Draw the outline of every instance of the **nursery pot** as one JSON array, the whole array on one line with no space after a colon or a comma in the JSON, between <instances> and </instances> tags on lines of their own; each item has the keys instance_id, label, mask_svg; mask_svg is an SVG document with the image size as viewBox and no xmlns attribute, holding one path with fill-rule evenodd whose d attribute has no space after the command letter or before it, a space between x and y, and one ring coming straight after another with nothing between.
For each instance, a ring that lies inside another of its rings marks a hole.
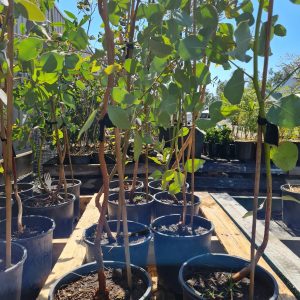
<instances>
[{"instance_id":1,"label":"nursery pot","mask_svg":"<svg viewBox=\"0 0 300 300\"><path fill-rule=\"evenodd\" d=\"M4 220L5 218L6 220L6 198L4 197L0 197L0 221ZM14 201L15 200L11 199L11 204L13 208L14 205Z\"/></svg>"},{"instance_id":2,"label":"nursery pot","mask_svg":"<svg viewBox=\"0 0 300 300\"><path fill-rule=\"evenodd\" d=\"M22 246L16 243L12 243L12 266L4 271L5 267L6 266L2 266L5 260L5 248L6 242L0 240L0 299L19 300L21 296L22 278L23 266L27 256L27 250Z\"/></svg>"},{"instance_id":3,"label":"nursery pot","mask_svg":"<svg viewBox=\"0 0 300 300\"><path fill-rule=\"evenodd\" d=\"M31 197L32 197L33 193L33 185L29 183L18 183L18 192L22 202ZM6 196L5 195L5 185L0 185L0 221L5 219L5 208L3 211L3 207L5 207ZM15 196L13 186L12 187L12 214L13 216L17 216L18 210L18 208Z\"/></svg>"},{"instance_id":4,"label":"nursery pot","mask_svg":"<svg viewBox=\"0 0 300 300\"><path fill-rule=\"evenodd\" d=\"M112 193L118 193L119 191L119 180L112 180L114 181L110 181L109 186L109 192ZM138 192L142 192L144 188L144 183L142 181L138 180L136 182L136 186L135 191ZM130 191L131 189L126 190L126 185L132 185L133 180L124 180L125 191Z\"/></svg>"},{"instance_id":5,"label":"nursery pot","mask_svg":"<svg viewBox=\"0 0 300 300\"><path fill-rule=\"evenodd\" d=\"M214 271L236 272L240 270L244 267L249 264L249 261L238 257L225 254L212 254L208 253L194 257L185 262L181 267L179 273L179 282L182 288L183 292L183 300L194 300L199 299L204 300L195 289L189 286L186 281L190 273L191 267L193 270L202 269ZM278 298L279 294L278 287L277 283L272 275L260 266L257 266L255 273L255 280L262 282L265 289L270 289L271 293L270 300L274 300Z\"/></svg>"},{"instance_id":6,"label":"nursery pot","mask_svg":"<svg viewBox=\"0 0 300 300\"><path fill-rule=\"evenodd\" d=\"M154 217L157 218L161 216L169 215L174 214L182 214L183 210L183 206L182 203L178 204L174 204L164 203L162 200L170 198L170 194L167 192L160 192L154 195ZM200 199L198 196L194 195L194 214L197 215L199 211L200 203ZM187 207L187 214L191 214L191 208L192 210L191 202L192 193L186 193L186 199L188 204ZM177 196L175 197L180 201L184 200L183 199L183 193L179 193L175 195Z\"/></svg>"},{"instance_id":7,"label":"nursery pot","mask_svg":"<svg viewBox=\"0 0 300 300\"><path fill-rule=\"evenodd\" d=\"M73 180L71 179L66 179L67 185L67 192L71 194L75 195L74 208L74 220L77 222L79 220L80 216L80 188L82 183L80 180L76 179L74 179L74 186L73 184ZM55 189L59 182L58 180L55 180L51 182L54 189ZM63 191L64 187L62 186L61 190Z\"/></svg>"},{"instance_id":8,"label":"nursery pot","mask_svg":"<svg viewBox=\"0 0 300 300\"><path fill-rule=\"evenodd\" d=\"M162 188L161 181L162 180L152 180L154 181L149 181L148 185L149 189L149 191L152 195L156 195L154 194L164 191ZM189 186L189 185L186 181L186 189L188 192Z\"/></svg>"},{"instance_id":9,"label":"nursery pot","mask_svg":"<svg viewBox=\"0 0 300 300\"><path fill-rule=\"evenodd\" d=\"M237 157L239 160L244 162L254 160L255 154L255 142L249 141L236 141L237 153Z\"/></svg>"},{"instance_id":10,"label":"nursery pot","mask_svg":"<svg viewBox=\"0 0 300 300\"><path fill-rule=\"evenodd\" d=\"M139 237L137 236L136 240L129 245L130 251L131 262L136 265L143 266L147 266L148 251L151 237L151 233L149 229L146 225L136 222L128 221L128 227L129 233L134 233L139 234L140 237L144 237L144 239L139 240ZM123 245L109 244L108 240L106 239L101 242L101 246L104 260L109 260L125 262L125 251ZM94 240L96 228L96 223L85 230L84 237L84 242L86 249L86 261L91 262L95 260L95 251ZM112 232L117 232L117 220L112 221L108 221L108 224ZM123 225L121 220L121 232L123 232Z\"/></svg>"},{"instance_id":11,"label":"nursery pot","mask_svg":"<svg viewBox=\"0 0 300 300\"><path fill-rule=\"evenodd\" d=\"M292 185L286 184L281 186L282 196L282 214L283 222L290 228L298 234L300 234L300 193L291 191L289 189L290 186L300 188L300 184L294 184Z\"/></svg>"},{"instance_id":12,"label":"nursery pot","mask_svg":"<svg viewBox=\"0 0 300 300\"><path fill-rule=\"evenodd\" d=\"M39 195L25 201L24 204L24 210L27 215L36 215L45 216L50 218L54 220L56 226L53 233L53 238L64 238L69 237L73 230L73 223L74 207L75 195L67 193L68 198L65 202L55 205L43 207L35 207L31 206L38 200L45 199L49 196L47 195ZM64 193L59 193L63 197L64 199Z\"/></svg>"},{"instance_id":13,"label":"nursery pot","mask_svg":"<svg viewBox=\"0 0 300 300\"><path fill-rule=\"evenodd\" d=\"M161 226L166 226L176 224L178 224L181 219L181 215L177 214L172 214L174 215L163 216L156 219L151 223L151 228L154 233L154 247L158 278L158 284L169 290L171 290L176 293L181 293L181 289L178 285L178 274L181 264L193 256L210 252L211 248L211 239L214 227L212 223L208 220L199 216L194 216L194 226L200 226L208 230L204 233L197 235L188 236L172 235L161 232L157 229ZM189 224L190 220L190 215L187 215L186 224Z\"/></svg>"},{"instance_id":14,"label":"nursery pot","mask_svg":"<svg viewBox=\"0 0 300 300\"><path fill-rule=\"evenodd\" d=\"M127 213L127 219L133 221L138 222L146 225L150 225L152 219L153 211L154 198L150 195L147 196L145 193L137 192L134 193L134 197L138 197L140 196L146 199L148 196L148 202L142 203L141 204L137 203L127 203L130 196L130 192L125 192L125 196ZM118 211L119 207L118 203L119 197L119 193L109 195L108 203L108 215L110 220L114 220L118 219Z\"/></svg>"},{"instance_id":15,"label":"nursery pot","mask_svg":"<svg viewBox=\"0 0 300 300\"><path fill-rule=\"evenodd\" d=\"M75 281L79 279L83 276L91 274L95 274L98 270L98 266L96 262L85 264L71 271L58 280L53 284L49 293L48 300L55 300L55 295L59 288ZM151 290L152 286L151 279L147 272L143 269L139 267L132 264L131 267L132 272L136 275L142 280L146 287L144 294L139 299L143 300L151 299ZM125 269L126 267L125 263L112 261L104 261L105 268L121 269Z\"/></svg>"},{"instance_id":16,"label":"nursery pot","mask_svg":"<svg viewBox=\"0 0 300 300\"><path fill-rule=\"evenodd\" d=\"M42 216L23 216L23 224L26 229L30 229L33 231L37 231L34 234L22 237L13 237L13 241L25 247L27 251L27 258L24 264L23 270L22 289L22 295L21 299L27 300L28 299L36 299L39 293L52 269L52 251L53 247L52 243L53 235L53 231L55 227L55 224L53 220ZM0 234L1 238L5 238L6 226L5 220L0 223ZM12 218L12 232L17 232L17 218Z\"/></svg>"}]
</instances>

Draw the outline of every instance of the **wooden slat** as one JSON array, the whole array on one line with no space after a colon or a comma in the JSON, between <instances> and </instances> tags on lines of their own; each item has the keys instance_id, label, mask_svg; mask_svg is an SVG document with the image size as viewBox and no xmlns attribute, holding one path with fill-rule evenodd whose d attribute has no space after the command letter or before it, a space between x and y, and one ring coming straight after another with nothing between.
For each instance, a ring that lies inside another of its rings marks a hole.
<instances>
[{"instance_id":1,"label":"wooden slat","mask_svg":"<svg viewBox=\"0 0 300 300\"><path fill-rule=\"evenodd\" d=\"M201 209L204 216L213 222L215 229L216 234L220 241L223 245L225 249L229 254L239 256L248 260L250 256L250 243L244 235L233 222L230 218L224 211L208 193L204 192L199 193L195 193L201 198ZM292 293L267 263L264 259L260 259L259 265L266 269L273 275L277 282L279 287L280 295L279 299L291 300L296 298Z\"/></svg>"},{"instance_id":2,"label":"wooden slat","mask_svg":"<svg viewBox=\"0 0 300 300\"><path fill-rule=\"evenodd\" d=\"M47 280L37 299L40 300L47 300L50 288L53 283L58 279L68 272L79 266L83 264L85 257L86 251L82 241L83 232L86 228L92 224L97 222L99 215L99 213L94 204L94 199L96 193L87 206L85 211L83 215L80 219L76 227L68 241L59 258Z\"/></svg>"}]
</instances>

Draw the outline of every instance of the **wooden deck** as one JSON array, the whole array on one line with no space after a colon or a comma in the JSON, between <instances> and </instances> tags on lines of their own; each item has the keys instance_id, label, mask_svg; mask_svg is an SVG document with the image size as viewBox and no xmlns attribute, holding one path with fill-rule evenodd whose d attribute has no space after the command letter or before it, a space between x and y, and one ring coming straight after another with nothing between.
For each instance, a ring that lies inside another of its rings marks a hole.
<instances>
[{"instance_id":1,"label":"wooden deck","mask_svg":"<svg viewBox=\"0 0 300 300\"><path fill-rule=\"evenodd\" d=\"M198 193L201 199L201 208L202 214L214 223L217 239L213 238L213 243L218 242L220 247L214 247L214 249L221 249L226 251L227 253L249 259L250 255L250 243L248 239L210 194L203 192ZM66 273L79 266L84 262L85 256L85 248L82 242L82 235L85 228L97 221L98 216L98 212L94 204L93 198L88 204L72 235L69 239L52 271L39 295L38 300L44 300L48 299L49 290L51 285L58 279ZM280 299L284 299L291 300L296 298L284 283L275 273L267 262L262 258L259 263L260 265L270 271L278 282L280 293ZM155 275L155 268L150 267L149 270L153 280L154 290L157 288L157 279ZM154 299L161 299L158 297L154 297ZM150 252L154 250L150 248Z\"/></svg>"}]
</instances>

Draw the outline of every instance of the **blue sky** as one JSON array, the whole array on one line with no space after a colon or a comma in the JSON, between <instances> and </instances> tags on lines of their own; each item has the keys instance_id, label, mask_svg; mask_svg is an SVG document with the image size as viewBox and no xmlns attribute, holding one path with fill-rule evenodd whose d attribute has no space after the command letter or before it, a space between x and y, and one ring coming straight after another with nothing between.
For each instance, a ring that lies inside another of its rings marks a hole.
<instances>
[{"instance_id":1,"label":"blue sky","mask_svg":"<svg viewBox=\"0 0 300 300\"><path fill-rule=\"evenodd\" d=\"M280 63L286 61L287 55L300 55L300 36L299 32L300 26L300 5L296 5L287 0L275 0L274 13L279 15L279 19L278 22L286 27L287 31L287 36L283 37L274 37L271 45L273 54L270 58L270 67L275 69L279 67ZM66 10L70 11L77 15L78 11L76 5L77 0L58 0L57 4L62 13ZM224 71L221 66L217 68L213 68L212 72L212 76L218 76L221 80L225 80L229 78L233 70L228 71ZM100 28L101 21L96 11L91 28L90 33L96 36ZM252 75L252 66L251 62L246 65L240 65L244 68ZM258 1L254 0L255 10L257 7ZM265 14L263 18L267 18Z\"/></svg>"}]
</instances>

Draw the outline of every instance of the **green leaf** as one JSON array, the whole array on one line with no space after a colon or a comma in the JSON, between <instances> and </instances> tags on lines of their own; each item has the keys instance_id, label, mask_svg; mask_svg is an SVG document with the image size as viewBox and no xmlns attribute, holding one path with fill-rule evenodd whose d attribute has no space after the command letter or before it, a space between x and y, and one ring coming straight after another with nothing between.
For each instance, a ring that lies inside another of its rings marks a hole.
<instances>
[{"instance_id":1,"label":"green leaf","mask_svg":"<svg viewBox=\"0 0 300 300\"><path fill-rule=\"evenodd\" d=\"M268 121L272 123L281 127L288 128L293 128L299 126L300 126L300 120L299 116L300 106L300 97L294 94L281 98L278 102L277 100L274 105L270 108L267 114L267 117Z\"/></svg>"},{"instance_id":2,"label":"green leaf","mask_svg":"<svg viewBox=\"0 0 300 300\"><path fill-rule=\"evenodd\" d=\"M68 93L64 93L63 96L63 100L64 104L70 108L75 110L76 108L74 101L74 100L73 96Z\"/></svg>"},{"instance_id":3,"label":"green leaf","mask_svg":"<svg viewBox=\"0 0 300 300\"><path fill-rule=\"evenodd\" d=\"M80 60L78 55L74 53L73 54L67 55L65 57L65 67L68 69L75 69L77 64L79 61Z\"/></svg>"},{"instance_id":4,"label":"green leaf","mask_svg":"<svg viewBox=\"0 0 300 300\"><path fill-rule=\"evenodd\" d=\"M209 69L204 63L200 62L201 63L197 63L196 68L196 75L198 84L204 85L208 85L211 81L211 75Z\"/></svg>"},{"instance_id":5,"label":"green leaf","mask_svg":"<svg viewBox=\"0 0 300 300\"><path fill-rule=\"evenodd\" d=\"M135 104L139 103L137 100L137 99L133 94L129 93L128 92L125 88L121 87L114 87L112 91L112 97L115 102L125 104L132 105L130 104Z\"/></svg>"},{"instance_id":6,"label":"green leaf","mask_svg":"<svg viewBox=\"0 0 300 300\"><path fill-rule=\"evenodd\" d=\"M188 135L190 130L188 129L190 128L184 127L180 129L177 136L179 137L183 137Z\"/></svg>"},{"instance_id":7,"label":"green leaf","mask_svg":"<svg viewBox=\"0 0 300 300\"><path fill-rule=\"evenodd\" d=\"M223 103L222 101L214 101L209 107L209 112L211 119L212 120L217 123L218 122L224 119L224 117L221 112L221 110Z\"/></svg>"},{"instance_id":8,"label":"green leaf","mask_svg":"<svg viewBox=\"0 0 300 300\"><path fill-rule=\"evenodd\" d=\"M3 174L4 173L4 169L2 165L0 163L0 174Z\"/></svg>"},{"instance_id":9,"label":"green leaf","mask_svg":"<svg viewBox=\"0 0 300 300\"><path fill-rule=\"evenodd\" d=\"M149 156L148 158L154 162L159 165L162 165L162 162L156 157Z\"/></svg>"},{"instance_id":10,"label":"green leaf","mask_svg":"<svg viewBox=\"0 0 300 300\"><path fill-rule=\"evenodd\" d=\"M233 74L231 78L227 83L224 88L224 95L229 102L233 104L239 104L242 98L244 91L245 80L244 79L244 73L241 69L237 69Z\"/></svg>"},{"instance_id":11,"label":"green leaf","mask_svg":"<svg viewBox=\"0 0 300 300\"><path fill-rule=\"evenodd\" d=\"M166 38L160 37L151 37L149 44L150 49L154 55L158 57L163 58L171 54L173 50L173 47L169 39L165 37Z\"/></svg>"},{"instance_id":12,"label":"green leaf","mask_svg":"<svg viewBox=\"0 0 300 300\"><path fill-rule=\"evenodd\" d=\"M286 28L282 25L281 24L277 24L276 26L275 24L274 30L274 34L278 36L282 36L280 37L286 36L287 32Z\"/></svg>"},{"instance_id":13,"label":"green leaf","mask_svg":"<svg viewBox=\"0 0 300 300\"><path fill-rule=\"evenodd\" d=\"M15 3L18 5L18 9L25 18L31 21L42 22L46 20L46 18L44 14L37 5L33 2L26 0L15 0Z\"/></svg>"},{"instance_id":14,"label":"green leaf","mask_svg":"<svg viewBox=\"0 0 300 300\"><path fill-rule=\"evenodd\" d=\"M129 129L131 128L131 124L129 120L129 117L126 110L122 109L121 107L109 105L108 108L108 114L110 119L115 126L121 129Z\"/></svg>"},{"instance_id":15,"label":"green leaf","mask_svg":"<svg viewBox=\"0 0 300 300\"><path fill-rule=\"evenodd\" d=\"M270 153L270 157L276 166L283 170L284 171L289 171L295 168L298 158L298 148L294 143L290 142L283 142L277 147L273 146L271 149Z\"/></svg>"},{"instance_id":16,"label":"green leaf","mask_svg":"<svg viewBox=\"0 0 300 300\"><path fill-rule=\"evenodd\" d=\"M213 121L215 120L209 119L198 119L197 121L196 119L196 124L198 128L205 130L210 128L215 127L217 122Z\"/></svg>"},{"instance_id":17,"label":"green leaf","mask_svg":"<svg viewBox=\"0 0 300 300\"><path fill-rule=\"evenodd\" d=\"M192 17L190 16L184 11L178 12L180 11L176 11L175 13L174 11L173 17L177 24L188 27L192 26Z\"/></svg>"},{"instance_id":18,"label":"green leaf","mask_svg":"<svg viewBox=\"0 0 300 300\"><path fill-rule=\"evenodd\" d=\"M195 172L202 167L205 162L205 160L201 159L194 159L194 173ZM186 172L191 173L192 173L193 169L192 171L192 166L193 160L191 159L190 159L186 161L184 168Z\"/></svg>"},{"instance_id":19,"label":"green leaf","mask_svg":"<svg viewBox=\"0 0 300 300\"><path fill-rule=\"evenodd\" d=\"M143 145L142 137L136 132L134 136L134 160L137 161L139 160L139 157L142 151Z\"/></svg>"},{"instance_id":20,"label":"green leaf","mask_svg":"<svg viewBox=\"0 0 300 300\"><path fill-rule=\"evenodd\" d=\"M213 5L209 4L201 4L200 9L196 11L196 19L197 23L203 28L200 30L201 34L206 38L204 39L209 39L212 33L217 29L219 17L218 19L218 13L216 9Z\"/></svg>"},{"instance_id":21,"label":"green leaf","mask_svg":"<svg viewBox=\"0 0 300 300\"><path fill-rule=\"evenodd\" d=\"M18 58L22 61L28 61L34 59L38 56L41 51L43 47L43 40L39 38L32 37L28 37L20 42L17 47L18 53Z\"/></svg>"},{"instance_id":22,"label":"green leaf","mask_svg":"<svg viewBox=\"0 0 300 300\"><path fill-rule=\"evenodd\" d=\"M78 135L77 141L78 140L79 140L83 133L84 133L90 128L94 121L96 117L98 109L94 110L85 123L81 129Z\"/></svg>"},{"instance_id":23,"label":"green leaf","mask_svg":"<svg viewBox=\"0 0 300 300\"><path fill-rule=\"evenodd\" d=\"M153 180L159 180L162 176L162 172L158 170L155 170L154 173L153 171L149 177L153 178Z\"/></svg>"},{"instance_id":24,"label":"green leaf","mask_svg":"<svg viewBox=\"0 0 300 300\"><path fill-rule=\"evenodd\" d=\"M80 80L77 80L75 83L77 88L81 89L79 90L84 90L86 87L84 83Z\"/></svg>"},{"instance_id":25,"label":"green leaf","mask_svg":"<svg viewBox=\"0 0 300 300\"><path fill-rule=\"evenodd\" d=\"M181 40L180 41L178 51L179 54L182 59L185 60L200 59L203 55L203 50L204 46L203 42L199 37L194 35L191 35Z\"/></svg>"},{"instance_id":26,"label":"green leaf","mask_svg":"<svg viewBox=\"0 0 300 300\"><path fill-rule=\"evenodd\" d=\"M127 72L131 74L135 74L137 73L139 69L141 69L142 66L141 65L137 60L133 59L126 59L124 64L124 68Z\"/></svg>"},{"instance_id":27,"label":"green leaf","mask_svg":"<svg viewBox=\"0 0 300 300\"><path fill-rule=\"evenodd\" d=\"M58 72L62 70L64 62L64 56L54 51L43 54L41 57L42 70L45 72L49 73Z\"/></svg>"},{"instance_id":28,"label":"green leaf","mask_svg":"<svg viewBox=\"0 0 300 300\"><path fill-rule=\"evenodd\" d=\"M293 3L296 4L300 4L300 0L289 0Z\"/></svg>"},{"instance_id":29,"label":"green leaf","mask_svg":"<svg viewBox=\"0 0 300 300\"><path fill-rule=\"evenodd\" d=\"M88 44L88 37L85 30L81 27L80 27L75 31L73 31L69 33L69 39L73 46L78 50L85 50Z\"/></svg>"},{"instance_id":30,"label":"green leaf","mask_svg":"<svg viewBox=\"0 0 300 300\"><path fill-rule=\"evenodd\" d=\"M70 11L64 10L65 14L70 18L74 20L77 20L76 16L72 13Z\"/></svg>"},{"instance_id":31,"label":"green leaf","mask_svg":"<svg viewBox=\"0 0 300 300\"><path fill-rule=\"evenodd\" d=\"M173 195L174 195L180 192L181 190L181 186L178 184L174 182L170 184L168 190L169 193Z\"/></svg>"},{"instance_id":32,"label":"green leaf","mask_svg":"<svg viewBox=\"0 0 300 300\"><path fill-rule=\"evenodd\" d=\"M236 39L236 48L230 54L232 55L239 60L243 62L248 62L251 58L245 53L250 49L252 36L251 35L249 26L248 21L242 21L244 22L240 22L234 34Z\"/></svg>"}]
</instances>

